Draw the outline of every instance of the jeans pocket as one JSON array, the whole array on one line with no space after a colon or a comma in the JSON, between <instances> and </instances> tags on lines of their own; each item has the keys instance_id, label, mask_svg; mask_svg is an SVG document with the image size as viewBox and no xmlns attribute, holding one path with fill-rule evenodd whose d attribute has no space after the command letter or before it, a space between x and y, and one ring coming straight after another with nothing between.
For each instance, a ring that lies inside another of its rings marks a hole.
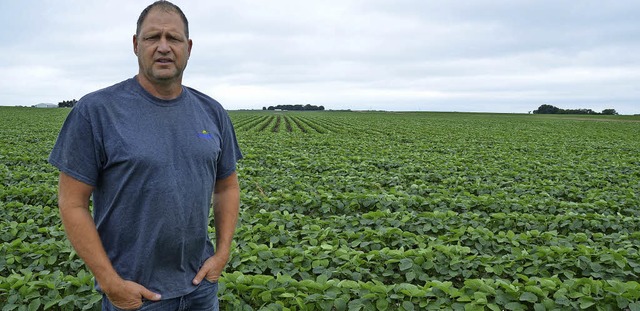
<instances>
[{"instance_id":1,"label":"jeans pocket","mask_svg":"<svg viewBox=\"0 0 640 311\"><path fill-rule=\"evenodd\" d=\"M218 283L217 279L216 281L212 281L210 280L205 277L204 279L203 277L203 281L205 281L210 284L216 284Z\"/></svg>"},{"instance_id":2,"label":"jeans pocket","mask_svg":"<svg viewBox=\"0 0 640 311\"><path fill-rule=\"evenodd\" d=\"M112 303L106 296L107 295L103 295L103 297L102 310L107 311L135 311L140 310L152 301L150 301L143 299L143 303L140 307L133 309L125 309L119 308Z\"/></svg>"},{"instance_id":3,"label":"jeans pocket","mask_svg":"<svg viewBox=\"0 0 640 311\"><path fill-rule=\"evenodd\" d=\"M109 302L110 306L110 308L106 310L119 311L135 311L139 309L122 309L116 306Z\"/></svg>"},{"instance_id":4,"label":"jeans pocket","mask_svg":"<svg viewBox=\"0 0 640 311\"><path fill-rule=\"evenodd\" d=\"M141 307L133 309L123 309L119 308L112 304L113 310L118 311L136 311L141 309Z\"/></svg>"}]
</instances>

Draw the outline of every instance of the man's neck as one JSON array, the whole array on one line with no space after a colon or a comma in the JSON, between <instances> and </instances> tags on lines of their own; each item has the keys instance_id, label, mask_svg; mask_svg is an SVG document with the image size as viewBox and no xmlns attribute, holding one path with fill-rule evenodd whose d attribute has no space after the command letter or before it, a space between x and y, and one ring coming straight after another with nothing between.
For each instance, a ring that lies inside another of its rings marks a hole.
<instances>
[{"instance_id":1,"label":"man's neck","mask_svg":"<svg viewBox=\"0 0 640 311\"><path fill-rule=\"evenodd\" d=\"M144 89L152 95L160 99L167 100L175 99L181 94L182 90L182 86L181 81L174 81L165 83L154 83L146 79L142 75L138 74L136 77L137 80Z\"/></svg>"}]
</instances>

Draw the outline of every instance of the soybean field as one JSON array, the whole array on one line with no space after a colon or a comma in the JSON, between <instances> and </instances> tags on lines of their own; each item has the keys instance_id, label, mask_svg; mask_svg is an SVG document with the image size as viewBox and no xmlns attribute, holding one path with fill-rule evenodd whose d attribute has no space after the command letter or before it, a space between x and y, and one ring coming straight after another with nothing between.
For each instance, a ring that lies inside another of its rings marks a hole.
<instances>
[{"instance_id":1,"label":"soybean field","mask_svg":"<svg viewBox=\"0 0 640 311\"><path fill-rule=\"evenodd\" d=\"M417 112L283 111L229 111L244 157L237 165L241 189L241 212L231 257L220 284L221 310L640 310L640 116L586 116ZM57 209L57 170L45 161L69 109L0 108L0 303L3 310L99 310L101 296L93 290L93 277L66 240Z\"/></svg>"}]
</instances>

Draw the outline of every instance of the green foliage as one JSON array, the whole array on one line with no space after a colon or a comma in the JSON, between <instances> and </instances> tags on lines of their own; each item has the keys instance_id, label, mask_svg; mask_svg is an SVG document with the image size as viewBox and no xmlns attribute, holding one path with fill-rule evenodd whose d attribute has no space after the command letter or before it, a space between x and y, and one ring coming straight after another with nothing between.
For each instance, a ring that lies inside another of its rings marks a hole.
<instances>
[{"instance_id":1,"label":"green foliage","mask_svg":"<svg viewBox=\"0 0 640 311\"><path fill-rule=\"evenodd\" d=\"M58 107L61 108L70 108L74 107L77 102L77 100L75 99L71 100L65 100L61 102L58 103Z\"/></svg>"},{"instance_id":2,"label":"green foliage","mask_svg":"<svg viewBox=\"0 0 640 311\"><path fill-rule=\"evenodd\" d=\"M308 104L304 105L299 104L295 105L282 105L270 106L267 108L263 107L263 110L274 110L278 109L278 110L299 111L316 111L320 110L321 111L325 109L324 106L317 106Z\"/></svg>"},{"instance_id":3,"label":"green foliage","mask_svg":"<svg viewBox=\"0 0 640 311\"><path fill-rule=\"evenodd\" d=\"M640 140L636 116L591 116L612 122L598 122L538 116L447 113L393 113L230 111L245 158L238 165L242 194L241 213L232 255L220 284L220 298L224 309L233 310L594 310L640 310L640 209ZM45 161L68 110L0 108L0 305L3 310L98 310L100 297L93 289L93 278L67 242L56 209L57 172Z\"/></svg>"},{"instance_id":4,"label":"green foliage","mask_svg":"<svg viewBox=\"0 0 640 311\"><path fill-rule=\"evenodd\" d=\"M535 114L569 114L592 115L618 115L615 109L605 109L600 113L596 112L591 109L561 109L557 107L547 104L543 104L537 109L532 112Z\"/></svg>"}]
</instances>

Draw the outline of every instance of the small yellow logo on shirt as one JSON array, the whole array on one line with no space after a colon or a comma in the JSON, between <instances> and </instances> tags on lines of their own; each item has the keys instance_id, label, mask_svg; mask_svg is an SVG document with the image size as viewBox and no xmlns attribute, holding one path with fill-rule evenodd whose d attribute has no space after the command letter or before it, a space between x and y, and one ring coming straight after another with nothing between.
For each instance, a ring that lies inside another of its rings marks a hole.
<instances>
[{"instance_id":1,"label":"small yellow logo on shirt","mask_svg":"<svg viewBox=\"0 0 640 311\"><path fill-rule=\"evenodd\" d=\"M201 138L208 139L212 139L212 135L207 131L205 130L203 130L199 132L198 135Z\"/></svg>"}]
</instances>

